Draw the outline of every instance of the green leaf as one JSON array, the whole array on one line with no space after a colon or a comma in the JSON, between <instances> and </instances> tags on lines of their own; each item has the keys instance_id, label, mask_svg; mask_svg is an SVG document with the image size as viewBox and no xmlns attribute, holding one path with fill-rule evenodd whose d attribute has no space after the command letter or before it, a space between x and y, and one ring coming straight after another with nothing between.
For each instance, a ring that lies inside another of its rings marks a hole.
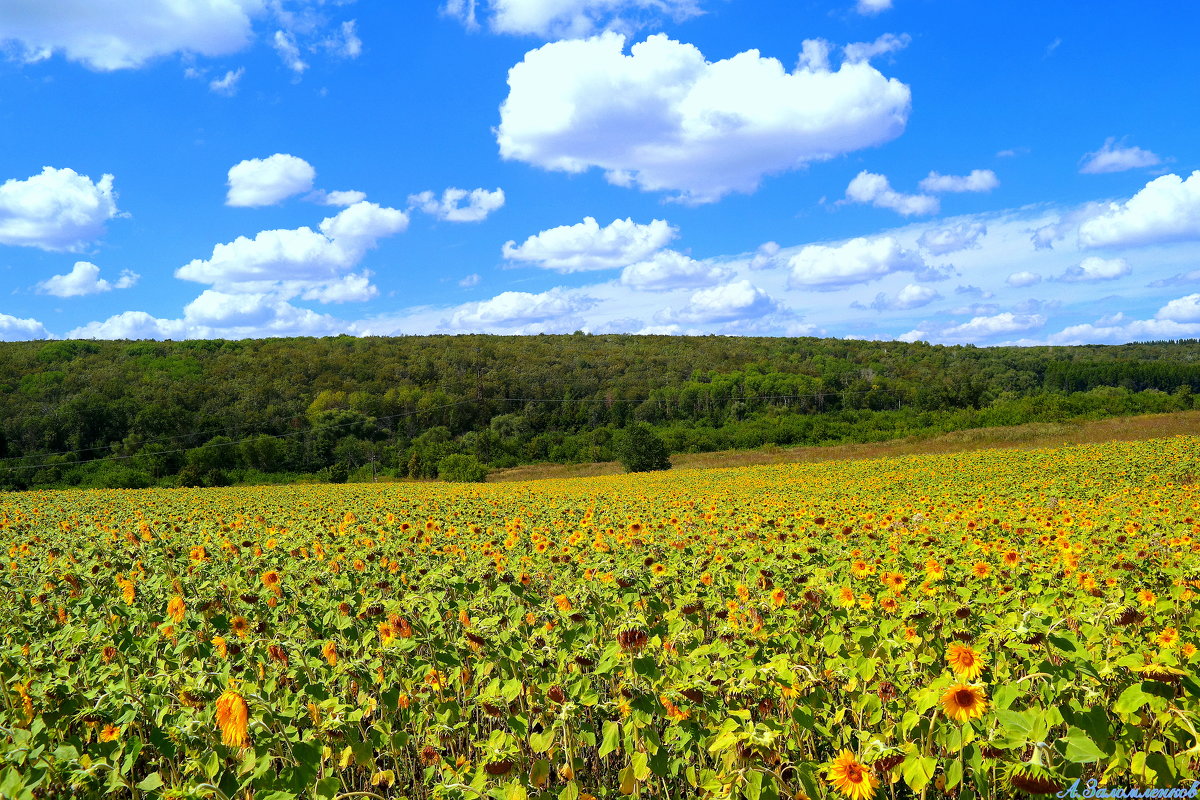
<instances>
[{"instance_id":1,"label":"green leaf","mask_svg":"<svg viewBox=\"0 0 1200 800\"><path fill-rule=\"evenodd\" d=\"M552 729L538 733L531 734L529 738L530 748L536 753L543 753L550 749L553 744L555 737L555 731Z\"/></svg>"},{"instance_id":2,"label":"green leaf","mask_svg":"<svg viewBox=\"0 0 1200 800\"><path fill-rule=\"evenodd\" d=\"M581 794L578 783L573 780L568 782L564 788L559 793L558 800L578 800Z\"/></svg>"},{"instance_id":3,"label":"green leaf","mask_svg":"<svg viewBox=\"0 0 1200 800\"><path fill-rule=\"evenodd\" d=\"M963 775L963 765L961 760L955 759L948 766L945 771L946 779L946 789L948 790L958 786L962 779Z\"/></svg>"},{"instance_id":4,"label":"green leaf","mask_svg":"<svg viewBox=\"0 0 1200 800\"><path fill-rule=\"evenodd\" d=\"M1135 712L1152 699L1151 695L1144 690L1145 683L1131 685L1124 690L1113 705L1113 711L1120 714L1127 714Z\"/></svg>"},{"instance_id":5,"label":"green leaf","mask_svg":"<svg viewBox=\"0 0 1200 800\"><path fill-rule=\"evenodd\" d=\"M609 754L619 749L620 735L620 727L618 723L614 721L605 721L603 728L604 732L603 737L603 741L598 752L599 757L603 758Z\"/></svg>"},{"instance_id":6,"label":"green leaf","mask_svg":"<svg viewBox=\"0 0 1200 800\"><path fill-rule=\"evenodd\" d=\"M647 754L643 752L635 752L631 758L631 764L635 779L639 782L646 780L651 774Z\"/></svg>"},{"instance_id":7,"label":"green leaf","mask_svg":"<svg viewBox=\"0 0 1200 800\"><path fill-rule=\"evenodd\" d=\"M1103 759L1106 755L1092 740L1086 733L1078 728L1070 727L1066 739L1067 746L1065 756L1068 760L1078 763L1092 763Z\"/></svg>"},{"instance_id":8,"label":"green leaf","mask_svg":"<svg viewBox=\"0 0 1200 800\"><path fill-rule=\"evenodd\" d=\"M335 776L331 776L318 781L315 788L315 793L318 798L332 798L339 792L341 785L339 778Z\"/></svg>"},{"instance_id":9,"label":"green leaf","mask_svg":"<svg viewBox=\"0 0 1200 800\"><path fill-rule=\"evenodd\" d=\"M148 776L140 782L135 785L140 791L153 791L163 786L163 781L160 773L156 771Z\"/></svg>"},{"instance_id":10,"label":"green leaf","mask_svg":"<svg viewBox=\"0 0 1200 800\"><path fill-rule=\"evenodd\" d=\"M937 759L933 757L922 756L914 751L908 754L901 766L901 774L907 785L915 792L919 792L933 779L937 764Z\"/></svg>"}]
</instances>

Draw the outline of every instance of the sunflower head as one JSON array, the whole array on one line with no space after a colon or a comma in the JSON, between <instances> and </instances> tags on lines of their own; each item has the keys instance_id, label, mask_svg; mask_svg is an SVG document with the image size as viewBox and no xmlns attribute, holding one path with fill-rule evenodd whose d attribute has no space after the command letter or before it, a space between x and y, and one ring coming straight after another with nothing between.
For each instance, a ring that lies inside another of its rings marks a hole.
<instances>
[{"instance_id":1,"label":"sunflower head","mask_svg":"<svg viewBox=\"0 0 1200 800\"><path fill-rule=\"evenodd\" d=\"M853 800L868 800L874 795L878 782L870 768L859 762L853 753L847 749L843 749L827 766L827 781L844 796Z\"/></svg>"},{"instance_id":2,"label":"sunflower head","mask_svg":"<svg viewBox=\"0 0 1200 800\"><path fill-rule=\"evenodd\" d=\"M977 680L982 673L986 662L985 657L975 651L970 645L956 642L949 645L946 655L946 660L954 672L960 679L970 681Z\"/></svg>"},{"instance_id":3,"label":"sunflower head","mask_svg":"<svg viewBox=\"0 0 1200 800\"><path fill-rule=\"evenodd\" d=\"M222 740L225 745L233 747L248 747L248 706L244 698L234 690L228 689L216 700L216 722L222 733Z\"/></svg>"},{"instance_id":4,"label":"sunflower head","mask_svg":"<svg viewBox=\"0 0 1200 800\"><path fill-rule=\"evenodd\" d=\"M986 691L980 687L959 683L948 688L941 698L941 705L947 717L958 722L966 722L973 718L981 717L988 707Z\"/></svg>"}]
</instances>

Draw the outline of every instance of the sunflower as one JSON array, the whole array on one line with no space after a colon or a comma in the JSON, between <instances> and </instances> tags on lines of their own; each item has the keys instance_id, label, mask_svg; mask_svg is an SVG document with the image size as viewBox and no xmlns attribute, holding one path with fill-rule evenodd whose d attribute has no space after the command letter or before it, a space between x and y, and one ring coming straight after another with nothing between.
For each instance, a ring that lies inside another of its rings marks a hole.
<instances>
[{"instance_id":1,"label":"sunflower","mask_svg":"<svg viewBox=\"0 0 1200 800\"><path fill-rule=\"evenodd\" d=\"M248 706L243 697L232 689L228 689L216 700L216 722L221 731L223 743L228 746L244 747L248 746Z\"/></svg>"},{"instance_id":2,"label":"sunflower","mask_svg":"<svg viewBox=\"0 0 1200 800\"><path fill-rule=\"evenodd\" d=\"M220 636L214 636L211 640L211 642L216 649L218 654L222 658L227 657L227 642L225 638Z\"/></svg>"},{"instance_id":3,"label":"sunflower","mask_svg":"<svg viewBox=\"0 0 1200 800\"><path fill-rule=\"evenodd\" d=\"M120 727L110 724L106 724L99 735L99 742L109 742L114 741L120 738L121 732Z\"/></svg>"},{"instance_id":4,"label":"sunflower","mask_svg":"<svg viewBox=\"0 0 1200 800\"><path fill-rule=\"evenodd\" d=\"M322 647L321 651L322 655L326 660L330 666L336 666L338 662L338 652L335 643L331 641L327 641Z\"/></svg>"},{"instance_id":5,"label":"sunflower","mask_svg":"<svg viewBox=\"0 0 1200 800\"><path fill-rule=\"evenodd\" d=\"M987 708L987 697L986 692L983 688L960 683L952 686L942 695L941 700L942 708L948 717L959 722L966 722L975 717L981 717Z\"/></svg>"},{"instance_id":6,"label":"sunflower","mask_svg":"<svg viewBox=\"0 0 1200 800\"><path fill-rule=\"evenodd\" d=\"M230 625L234 633L240 638L245 638L249 632L249 621L244 617L239 615L233 617L230 621Z\"/></svg>"},{"instance_id":7,"label":"sunflower","mask_svg":"<svg viewBox=\"0 0 1200 800\"><path fill-rule=\"evenodd\" d=\"M986 563L981 561L975 563L972 567L972 572L976 577L983 578L987 577L991 571L991 567Z\"/></svg>"},{"instance_id":8,"label":"sunflower","mask_svg":"<svg viewBox=\"0 0 1200 800\"><path fill-rule=\"evenodd\" d=\"M1143 589L1137 593L1137 597L1142 606L1153 606L1157 599L1155 594L1148 589Z\"/></svg>"},{"instance_id":9,"label":"sunflower","mask_svg":"<svg viewBox=\"0 0 1200 800\"><path fill-rule=\"evenodd\" d=\"M907 579L902 573L896 572L888 572L883 575L882 580L883 584L894 591L899 592L907 585Z\"/></svg>"},{"instance_id":10,"label":"sunflower","mask_svg":"<svg viewBox=\"0 0 1200 800\"><path fill-rule=\"evenodd\" d=\"M979 654L969 645L955 642L949 645L946 655L946 659L956 676L963 680L973 681L978 679L982 672L986 663L986 659L983 655Z\"/></svg>"},{"instance_id":11,"label":"sunflower","mask_svg":"<svg viewBox=\"0 0 1200 800\"><path fill-rule=\"evenodd\" d=\"M871 800L879 783L869 768L858 761L853 753L847 749L843 749L827 766L827 781L846 797L852 800Z\"/></svg>"},{"instance_id":12,"label":"sunflower","mask_svg":"<svg viewBox=\"0 0 1200 800\"><path fill-rule=\"evenodd\" d=\"M850 607L854 605L856 601L856 596L853 591L853 590L848 587L840 587L838 591L837 603L841 606L846 607Z\"/></svg>"},{"instance_id":13,"label":"sunflower","mask_svg":"<svg viewBox=\"0 0 1200 800\"><path fill-rule=\"evenodd\" d=\"M1161 647L1169 649L1175 645L1179 639L1179 632L1177 628L1173 627L1166 627L1155 639L1156 643Z\"/></svg>"},{"instance_id":14,"label":"sunflower","mask_svg":"<svg viewBox=\"0 0 1200 800\"><path fill-rule=\"evenodd\" d=\"M167 616L173 622L178 624L183 621L186 611L186 606L182 596L174 596L169 601L167 607Z\"/></svg>"}]
</instances>

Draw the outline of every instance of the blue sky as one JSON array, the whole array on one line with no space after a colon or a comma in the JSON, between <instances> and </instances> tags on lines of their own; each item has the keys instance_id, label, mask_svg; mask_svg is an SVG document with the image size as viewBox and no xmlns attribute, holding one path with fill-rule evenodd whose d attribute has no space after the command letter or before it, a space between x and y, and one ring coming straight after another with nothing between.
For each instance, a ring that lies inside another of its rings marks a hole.
<instances>
[{"instance_id":1,"label":"blue sky","mask_svg":"<svg viewBox=\"0 0 1200 800\"><path fill-rule=\"evenodd\" d=\"M350 334L625 332L835 336L980 344L1069 344L1200 337L1200 75L1193 48L1200 10L1188 2L1063 4L938 2L933 0L463 0L7 0L0 13L0 338L192 338Z\"/></svg>"}]
</instances>

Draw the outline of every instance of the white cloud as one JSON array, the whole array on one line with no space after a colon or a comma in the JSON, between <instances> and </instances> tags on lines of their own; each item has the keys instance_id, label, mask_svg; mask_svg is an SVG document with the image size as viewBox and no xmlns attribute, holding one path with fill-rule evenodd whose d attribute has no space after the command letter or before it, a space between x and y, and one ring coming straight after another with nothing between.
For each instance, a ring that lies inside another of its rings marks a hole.
<instances>
[{"instance_id":1,"label":"white cloud","mask_svg":"<svg viewBox=\"0 0 1200 800\"><path fill-rule=\"evenodd\" d=\"M555 288L538 294L513 291L506 291L486 301L465 304L454 311L447 325L452 329L462 331L479 331L527 329L531 326L545 326L549 323L559 322L591 307L595 302L589 297L560 288Z\"/></svg>"},{"instance_id":2,"label":"white cloud","mask_svg":"<svg viewBox=\"0 0 1200 800\"><path fill-rule=\"evenodd\" d=\"M757 248L753 257L749 265L749 269L756 270L772 268L778 266L778 255L781 249L780 245L773 241L768 241Z\"/></svg>"},{"instance_id":3,"label":"white cloud","mask_svg":"<svg viewBox=\"0 0 1200 800\"><path fill-rule=\"evenodd\" d=\"M1003 334L1025 331L1044 326L1047 320L1044 316L1035 314L1019 315L1008 311L990 316L978 316L965 323L942 330L939 339L951 341L973 342Z\"/></svg>"},{"instance_id":4,"label":"white cloud","mask_svg":"<svg viewBox=\"0 0 1200 800\"><path fill-rule=\"evenodd\" d=\"M505 202L504 192L499 187L492 192L482 188L467 190L452 187L444 190L440 200L431 190L408 196L409 205L417 208L442 220L454 222L473 222L482 221L492 212L502 207Z\"/></svg>"},{"instance_id":5,"label":"white cloud","mask_svg":"<svg viewBox=\"0 0 1200 800\"><path fill-rule=\"evenodd\" d=\"M893 190L886 176L869 172L865 170L859 173L849 184L846 190L847 201L870 204L878 207L891 209L905 216L935 214L939 209L939 202L937 198L926 195L908 195Z\"/></svg>"},{"instance_id":6,"label":"white cloud","mask_svg":"<svg viewBox=\"0 0 1200 800\"><path fill-rule=\"evenodd\" d=\"M1099 281L1113 280L1130 274L1131 268L1127 261L1122 258L1105 259L1093 256L1083 258L1079 265L1070 267L1055 280L1070 282Z\"/></svg>"},{"instance_id":7,"label":"white cloud","mask_svg":"<svg viewBox=\"0 0 1200 800\"><path fill-rule=\"evenodd\" d=\"M41 173L24 180L10 179L0 185L0 244L36 247L48 251L78 251L104 234L106 220L118 215L112 175L104 174L98 183L68 168L44 167Z\"/></svg>"},{"instance_id":8,"label":"white cloud","mask_svg":"<svg viewBox=\"0 0 1200 800\"><path fill-rule=\"evenodd\" d=\"M1156 313L1155 318L1159 320L1166 320L1183 323L1200 323L1200 294L1192 294L1184 297L1172 300L1165 305Z\"/></svg>"},{"instance_id":9,"label":"white cloud","mask_svg":"<svg viewBox=\"0 0 1200 800\"><path fill-rule=\"evenodd\" d=\"M245 71L243 67L236 70L230 70L221 78L213 80L209 82L209 89L215 93L228 97L230 97L236 94L239 82Z\"/></svg>"},{"instance_id":10,"label":"white cloud","mask_svg":"<svg viewBox=\"0 0 1200 800\"><path fill-rule=\"evenodd\" d=\"M920 182L920 188L924 191L934 193L988 192L1000 185L998 179L993 170L987 169L974 169L966 176L942 175L935 171L931 171L927 177Z\"/></svg>"},{"instance_id":11,"label":"white cloud","mask_svg":"<svg viewBox=\"0 0 1200 800\"><path fill-rule=\"evenodd\" d=\"M804 64L789 74L778 61L751 50L711 64L695 46L674 41L660 33L632 46L629 56L624 54L625 37L608 32L595 38L551 43L530 52L509 72L509 95L503 103L497 137L502 156L552 170L577 173L599 166L611 183L655 191L676 191L679 199L693 203L711 202L730 192L753 192L765 175L790 170L894 139L904 130L910 107L910 89L898 80L886 78L867 62L843 63L837 72Z\"/></svg>"},{"instance_id":12,"label":"white cloud","mask_svg":"<svg viewBox=\"0 0 1200 800\"><path fill-rule=\"evenodd\" d=\"M365 200L367 196L365 192L354 190L346 190L344 191L334 191L315 193L314 200L324 205L344 207L354 205Z\"/></svg>"},{"instance_id":13,"label":"white cloud","mask_svg":"<svg viewBox=\"0 0 1200 800\"><path fill-rule=\"evenodd\" d=\"M1029 271L1019 271L1008 276L1006 282L1010 287L1021 288L1031 286L1041 282L1042 278L1040 274Z\"/></svg>"},{"instance_id":14,"label":"white cloud","mask_svg":"<svg viewBox=\"0 0 1200 800\"><path fill-rule=\"evenodd\" d=\"M92 322L68 332L67 339L167 339L234 338L283 336L322 336L345 332L348 325L332 317L292 305L272 294L238 294L226 295L208 290L187 306L182 319L161 319L143 311L127 311L112 316L105 320Z\"/></svg>"},{"instance_id":15,"label":"white cloud","mask_svg":"<svg viewBox=\"0 0 1200 800\"><path fill-rule=\"evenodd\" d=\"M22 341L49 338L50 334L43 324L32 318L20 318L0 312L0 341Z\"/></svg>"},{"instance_id":16,"label":"white cloud","mask_svg":"<svg viewBox=\"0 0 1200 800\"><path fill-rule=\"evenodd\" d=\"M1175 174L1163 175L1149 182L1125 203L1110 203L1078 227L1079 245L1086 247L1143 245L1186 240L1200 240L1200 170L1196 170L1186 180Z\"/></svg>"},{"instance_id":17,"label":"white cloud","mask_svg":"<svg viewBox=\"0 0 1200 800\"><path fill-rule=\"evenodd\" d=\"M1104 143L1100 149L1086 154L1079 169L1079 173L1090 174L1109 173L1156 166L1161 163L1161 158L1152 152L1135 146L1125 146L1118 144L1116 138L1110 137Z\"/></svg>"},{"instance_id":18,"label":"white cloud","mask_svg":"<svg viewBox=\"0 0 1200 800\"><path fill-rule=\"evenodd\" d=\"M478 273L473 273L464 277L457 282L458 286L462 288L472 288L476 286L481 282L482 278Z\"/></svg>"},{"instance_id":19,"label":"white cloud","mask_svg":"<svg viewBox=\"0 0 1200 800\"><path fill-rule=\"evenodd\" d=\"M66 334L66 339L174 339L186 338L186 326L179 320L158 319L143 311L126 311L102 321L91 322L72 330Z\"/></svg>"},{"instance_id":20,"label":"white cloud","mask_svg":"<svg viewBox=\"0 0 1200 800\"><path fill-rule=\"evenodd\" d=\"M340 277L342 272L356 266L368 250L374 247L379 239L401 232L407 228L408 218L404 212L361 201L320 222L318 231L307 228L262 231L253 238L239 237L231 243L216 245L209 260L196 259L175 271L176 278L212 284L218 287L250 282L273 281L313 281L323 284Z\"/></svg>"},{"instance_id":21,"label":"white cloud","mask_svg":"<svg viewBox=\"0 0 1200 800\"><path fill-rule=\"evenodd\" d=\"M896 52L905 48L911 43L911 37L907 34L896 35L887 32L871 43L863 42L847 44L842 50L847 61L852 62L866 61L876 56Z\"/></svg>"},{"instance_id":22,"label":"white cloud","mask_svg":"<svg viewBox=\"0 0 1200 800\"><path fill-rule=\"evenodd\" d=\"M77 261L69 273L61 275L55 275L37 284L35 289L40 293L61 297L72 297L107 292L112 290L129 288L135 285L140 276L128 269L122 271L119 277L114 283L100 277L100 268L94 264L84 261Z\"/></svg>"},{"instance_id":23,"label":"white cloud","mask_svg":"<svg viewBox=\"0 0 1200 800\"><path fill-rule=\"evenodd\" d=\"M615 220L601 229L594 217L586 217L581 223L549 229L529 237L519 246L511 240L502 247L503 258L565 273L602 269L620 268L648 258L677 236L678 231L666 221L656 219L647 224L634 223L631 218Z\"/></svg>"},{"instance_id":24,"label":"white cloud","mask_svg":"<svg viewBox=\"0 0 1200 800\"><path fill-rule=\"evenodd\" d=\"M290 32L278 29L274 34L272 42L277 53L285 66L298 76L308 69L308 65L302 58L295 36Z\"/></svg>"},{"instance_id":25,"label":"white cloud","mask_svg":"<svg viewBox=\"0 0 1200 800\"><path fill-rule=\"evenodd\" d=\"M883 293L878 293L870 307L880 311L891 310L908 310L925 306L942 296L931 287L922 286L915 284L907 284L893 297Z\"/></svg>"},{"instance_id":26,"label":"white cloud","mask_svg":"<svg viewBox=\"0 0 1200 800\"><path fill-rule=\"evenodd\" d=\"M790 273L788 283L790 288L804 287L831 290L839 289L853 284L868 282L896 272L922 270L926 266L919 253L904 249L894 236L869 238L858 237L836 245L807 245L789 259Z\"/></svg>"},{"instance_id":27,"label":"white cloud","mask_svg":"<svg viewBox=\"0 0 1200 800\"><path fill-rule=\"evenodd\" d=\"M743 279L738 281L706 289L702 289L692 294L687 305L673 316L685 322L702 323L727 322L760 317L775 310L777 306L770 296L747 280Z\"/></svg>"},{"instance_id":28,"label":"white cloud","mask_svg":"<svg viewBox=\"0 0 1200 800\"><path fill-rule=\"evenodd\" d=\"M361 55L363 44L357 33L356 20L349 20L341 23L337 33L324 40L322 44L326 49L341 57L353 59Z\"/></svg>"},{"instance_id":29,"label":"white cloud","mask_svg":"<svg viewBox=\"0 0 1200 800\"><path fill-rule=\"evenodd\" d=\"M371 271L366 271L358 274L348 274L333 280L321 282L313 285L303 284L297 285L301 299L327 303L364 302L378 296L378 289L370 283ZM280 296L291 298L292 284L282 283Z\"/></svg>"},{"instance_id":30,"label":"white cloud","mask_svg":"<svg viewBox=\"0 0 1200 800\"><path fill-rule=\"evenodd\" d=\"M137 67L155 57L178 52L186 52L209 56L227 55L246 47L252 39L251 16L262 8L261 0L59 0L52 2L0 2L0 41L16 43L25 61L43 60L58 52L93 69L106 71Z\"/></svg>"},{"instance_id":31,"label":"white cloud","mask_svg":"<svg viewBox=\"0 0 1200 800\"><path fill-rule=\"evenodd\" d=\"M311 190L316 170L305 160L289 154L277 153L264 159L253 158L242 161L230 168L228 172L228 188L226 204L231 206L250 207L274 205L291 196Z\"/></svg>"},{"instance_id":32,"label":"white cloud","mask_svg":"<svg viewBox=\"0 0 1200 800\"><path fill-rule=\"evenodd\" d=\"M918 240L918 245L934 255L941 255L966 249L978 247L980 238L987 234L987 225L981 222L964 221L942 228L924 230Z\"/></svg>"},{"instance_id":33,"label":"white cloud","mask_svg":"<svg viewBox=\"0 0 1200 800\"><path fill-rule=\"evenodd\" d=\"M693 259L674 250L662 250L646 260L627 266L622 272L620 280L621 284L630 288L643 291L667 291L684 288L708 287L728 280L734 275L731 270Z\"/></svg>"},{"instance_id":34,"label":"white cloud","mask_svg":"<svg viewBox=\"0 0 1200 800\"><path fill-rule=\"evenodd\" d=\"M892 0L857 0L855 9L859 14L871 16L876 15L892 8Z\"/></svg>"},{"instance_id":35,"label":"white cloud","mask_svg":"<svg viewBox=\"0 0 1200 800\"><path fill-rule=\"evenodd\" d=\"M479 6L484 6L490 29L497 33L540 36L559 39L583 37L599 30L633 31L648 24L657 24L667 18L679 21L700 14L701 10L696 0L447 0L443 6L443 13L459 18L470 28L478 27Z\"/></svg>"}]
</instances>

